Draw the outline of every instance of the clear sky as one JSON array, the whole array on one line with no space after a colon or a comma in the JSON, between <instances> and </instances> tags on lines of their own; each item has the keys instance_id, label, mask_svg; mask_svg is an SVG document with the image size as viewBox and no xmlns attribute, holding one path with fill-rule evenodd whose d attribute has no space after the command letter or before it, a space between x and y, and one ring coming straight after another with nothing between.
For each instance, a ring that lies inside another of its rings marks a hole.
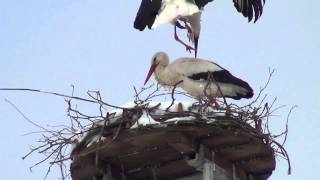
<instances>
[{"instance_id":1,"label":"clear sky","mask_svg":"<svg viewBox=\"0 0 320 180\"><path fill-rule=\"evenodd\" d=\"M150 58L158 50L166 51L172 59L191 55L185 52L183 47L173 40L173 26L164 26L152 31L139 32L133 28L133 23L140 1L72 0L0 0L0 87L23 87L54 91L70 94L71 84L75 85L76 95L83 96L87 90L101 90L104 100L116 105L120 105L133 100L133 85L141 87L150 64ZM276 113L282 117L272 117L272 128L277 132L284 127L285 116L291 105L299 105L292 115L289 128L289 137L286 146L292 161L292 176L287 176L286 161L277 161L277 168L270 180L317 180L320 159L316 153L320 146L320 103L320 85L319 66L320 38L319 1L313 0L306 1L290 0L275 1L267 0L263 16L256 24L248 24L246 19L236 12L231 0L216 0L205 8L202 21L202 29L199 47L199 57L212 60L226 68L234 74L249 82L256 91L263 85L267 77L269 67L275 68L276 72L267 90L271 97L278 97L278 105L289 105ZM63 99L46 95L22 92L0 92L0 121L2 125L0 147L1 170L0 179L15 180L34 180L43 178L47 165L42 165L30 172L27 168L42 157L36 156L24 161L20 159L28 150L28 145L34 143L38 136L21 136L37 129L28 123L3 100L6 98L13 102L32 120L43 125L53 125L66 123L66 105ZM54 170L48 179L57 179L59 172Z\"/></svg>"}]
</instances>

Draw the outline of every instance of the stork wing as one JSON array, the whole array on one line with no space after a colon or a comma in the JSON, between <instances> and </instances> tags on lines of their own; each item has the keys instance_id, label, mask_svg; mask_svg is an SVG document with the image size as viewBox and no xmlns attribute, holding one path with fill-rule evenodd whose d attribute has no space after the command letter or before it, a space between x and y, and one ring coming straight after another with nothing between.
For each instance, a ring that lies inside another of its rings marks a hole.
<instances>
[{"instance_id":1,"label":"stork wing","mask_svg":"<svg viewBox=\"0 0 320 180\"><path fill-rule=\"evenodd\" d=\"M162 0L142 0L138 11L134 22L134 28L139 29L137 30L143 31L147 25L150 30L160 9Z\"/></svg>"},{"instance_id":2,"label":"stork wing","mask_svg":"<svg viewBox=\"0 0 320 180\"><path fill-rule=\"evenodd\" d=\"M227 70L223 68L217 64L209 61L199 59L195 60L194 58L182 58L177 60L171 64L171 68L175 69L177 73L195 81L206 81L210 79L220 83L227 83L236 85L246 89L249 91L252 91L252 89L247 82L244 81L234 76Z\"/></svg>"},{"instance_id":3,"label":"stork wing","mask_svg":"<svg viewBox=\"0 0 320 180\"><path fill-rule=\"evenodd\" d=\"M255 23L263 13L263 7L265 3L265 0L233 0L235 8L237 9L237 11L243 14L243 16L248 18L248 22L250 22L253 18Z\"/></svg>"},{"instance_id":4,"label":"stork wing","mask_svg":"<svg viewBox=\"0 0 320 180\"><path fill-rule=\"evenodd\" d=\"M202 8L208 3L214 1L212 0L195 0L196 5L200 8Z\"/></svg>"},{"instance_id":5,"label":"stork wing","mask_svg":"<svg viewBox=\"0 0 320 180\"><path fill-rule=\"evenodd\" d=\"M233 0L235 8L236 8L238 12L243 14L244 17L247 17L249 22L250 22L253 18L255 23L256 22L262 14L263 10L263 7L265 3L265 0ZM196 5L200 8L202 8L207 4L210 2L214 1L212 0L195 0Z\"/></svg>"},{"instance_id":6,"label":"stork wing","mask_svg":"<svg viewBox=\"0 0 320 180\"><path fill-rule=\"evenodd\" d=\"M246 89L249 91L253 91L249 84L241 79L238 78L232 75L229 71L225 70L219 70L221 71L210 72L206 72L195 74L191 76L188 77L191 79L197 81L201 80L210 81L215 81L220 83L224 83L236 85Z\"/></svg>"}]
</instances>

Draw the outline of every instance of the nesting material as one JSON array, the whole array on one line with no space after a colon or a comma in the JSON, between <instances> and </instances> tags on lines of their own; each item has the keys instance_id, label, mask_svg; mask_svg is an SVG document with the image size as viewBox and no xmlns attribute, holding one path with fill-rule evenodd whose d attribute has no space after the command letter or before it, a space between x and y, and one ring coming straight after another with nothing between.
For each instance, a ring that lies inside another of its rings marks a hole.
<instances>
[{"instance_id":1,"label":"nesting material","mask_svg":"<svg viewBox=\"0 0 320 180\"><path fill-rule=\"evenodd\" d=\"M220 111L219 112L213 109L202 109L189 103L176 102L167 112L166 110L167 104L152 103L142 109L135 109L134 113L126 110L113 116L110 124L105 126L101 126L89 136L90 132L80 139L73 150L72 156L71 175L74 180L86 180L98 176L104 176L112 174L113 178L118 179L124 176L130 179L153 179L155 176L158 179L173 179L191 176L195 176L208 167L213 164L230 174L235 176L239 179L245 179L251 176L255 179L267 179L275 168L275 159L274 152L269 143L268 136L265 136L250 125ZM202 158L208 163L203 163L196 167L192 162L202 153Z\"/></svg>"}]
</instances>

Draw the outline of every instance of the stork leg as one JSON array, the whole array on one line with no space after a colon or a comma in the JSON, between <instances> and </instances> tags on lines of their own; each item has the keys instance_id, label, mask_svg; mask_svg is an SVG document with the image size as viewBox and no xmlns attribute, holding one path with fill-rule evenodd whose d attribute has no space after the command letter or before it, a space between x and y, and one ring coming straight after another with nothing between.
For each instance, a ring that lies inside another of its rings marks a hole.
<instances>
[{"instance_id":1,"label":"stork leg","mask_svg":"<svg viewBox=\"0 0 320 180\"><path fill-rule=\"evenodd\" d=\"M189 45L188 45L184 42L181 40L180 39L177 34L177 29L176 31L177 27L181 27L180 23L178 26L177 24L179 23L175 23L174 28L174 36L175 40L179 42L186 47L186 51L189 51L191 54L191 50L194 50L194 48Z\"/></svg>"},{"instance_id":2,"label":"stork leg","mask_svg":"<svg viewBox=\"0 0 320 180\"><path fill-rule=\"evenodd\" d=\"M192 29L191 28L185 19L180 19L183 23L184 21L184 27L183 25L184 28L182 29L187 29L189 34L193 33L192 32Z\"/></svg>"},{"instance_id":3,"label":"stork leg","mask_svg":"<svg viewBox=\"0 0 320 180\"><path fill-rule=\"evenodd\" d=\"M188 31L189 42L192 35L193 35L194 44L195 58L197 58L197 54L198 44L199 36L198 36L193 33L192 34L192 30L190 26L188 25L186 20L185 19L181 20L185 23L185 27Z\"/></svg>"},{"instance_id":4,"label":"stork leg","mask_svg":"<svg viewBox=\"0 0 320 180\"><path fill-rule=\"evenodd\" d=\"M179 19L183 22L184 22L184 26L179 23L179 21L176 21L176 26L181 29L187 29L188 34L191 34L192 32L192 31L191 27L187 24L187 21L183 19ZM189 38L189 42L191 40L190 37L192 36L188 36Z\"/></svg>"},{"instance_id":5,"label":"stork leg","mask_svg":"<svg viewBox=\"0 0 320 180\"><path fill-rule=\"evenodd\" d=\"M224 96L219 83L216 83L216 84L218 88L218 90L222 97L224 102L224 106L225 104L228 108L228 104L226 100L225 96Z\"/></svg>"},{"instance_id":6,"label":"stork leg","mask_svg":"<svg viewBox=\"0 0 320 180\"><path fill-rule=\"evenodd\" d=\"M192 31L191 27L188 25L186 20L184 19L180 19L183 23L184 21L184 26L182 26L177 20L178 27L182 29L187 29L187 30L189 41L191 41L191 37Z\"/></svg>"},{"instance_id":7,"label":"stork leg","mask_svg":"<svg viewBox=\"0 0 320 180\"><path fill-rule=\"evenodd\" d=\"M193 32L192 34L192 30L191 28L188 24L186 20L187 19L179 19L184 22L185 26L183 26L177 21L178 25L179 25L178 27L180 28L182 26L181 30L182 29L187 29L188 33L189 43L191 40L193 34L194 45L195 57L196 58L197 58L197 54L198 44L199 36L194 34Z\"/></svg>"},{"instance_id":8,"label":"stork leg","mask_svg":"<svg viewBox=\"0 0 320 180\"><path fill-rule=\"evenodd\" d=\"M222 92L220 88L219 83L218 83L215 81L213 82L214 78L213 78L212 74L208 73L208 81L203 91L205 96L206 96L210 103L212 103L212 105L218 109L220 106L217 101L216 99L217 95L216 93L216 95L212 95L212 93L210 93L208 94L207 90L209 90L209 93L211 91L210 86L211 83L214 83L215 82L218 88L218 90L222 95Z\"/></svg>"},{"instance_id":9,"label":"stork leg","mask_svg":"<svg viewBox=\"0 0 320 180\"><path fill-rule=\"evenodd\" d=\"M218 109L220 106L216 99L217 98L211 98L211 100L209 100L213 103L211 104L215 106L214 107Z\"/></svg>"}]
</instances>

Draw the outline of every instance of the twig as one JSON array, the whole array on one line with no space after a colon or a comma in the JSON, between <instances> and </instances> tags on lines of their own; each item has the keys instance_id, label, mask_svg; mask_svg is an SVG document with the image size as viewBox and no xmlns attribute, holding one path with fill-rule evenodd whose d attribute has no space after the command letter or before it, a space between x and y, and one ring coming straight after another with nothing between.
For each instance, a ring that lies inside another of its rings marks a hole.
<instances>
[{"instance_id":1,"label":"twig","mask_svg":"<svg viewBox=\"0 0 320 180\"><path fill-rule=\"evenodd\" d=\"M171 103L166 109L166 111L170 111L169 110L173 105L175 101L174 94L175 90L177 86L178 85L184 81L182 80L180 81L174 85L173 90L172 88L171 99L172 99Z\"/></svg>"},{"instance_id":2,"label":"twig","mask_svg":"<svg viewBox=\"0 0 320 180\"><path fill-rule=\"evenodd\" d=\"M27 91L40 93L53 95L67 98L74 99L87 102L94 103L102 103L104 105L118 109L128 109L122 107L116 106L100 101L92 100L75 96L72 96L59 93L46 91L42 91L37 89L19 88L0 88L0 91Z\"/></svg>"},{"instance_id":3,"label":"twig","mask_svg":"<svg viewBox=\"0 0 320 180\"><path fill-rule=\"evenodd\" d=\"M49 130L35 123L26 116L17 106L7 99L5 99L5 102L11 105L23 118L33 125L45 131L49 131Z\"/></svg>"}]
</instances>

